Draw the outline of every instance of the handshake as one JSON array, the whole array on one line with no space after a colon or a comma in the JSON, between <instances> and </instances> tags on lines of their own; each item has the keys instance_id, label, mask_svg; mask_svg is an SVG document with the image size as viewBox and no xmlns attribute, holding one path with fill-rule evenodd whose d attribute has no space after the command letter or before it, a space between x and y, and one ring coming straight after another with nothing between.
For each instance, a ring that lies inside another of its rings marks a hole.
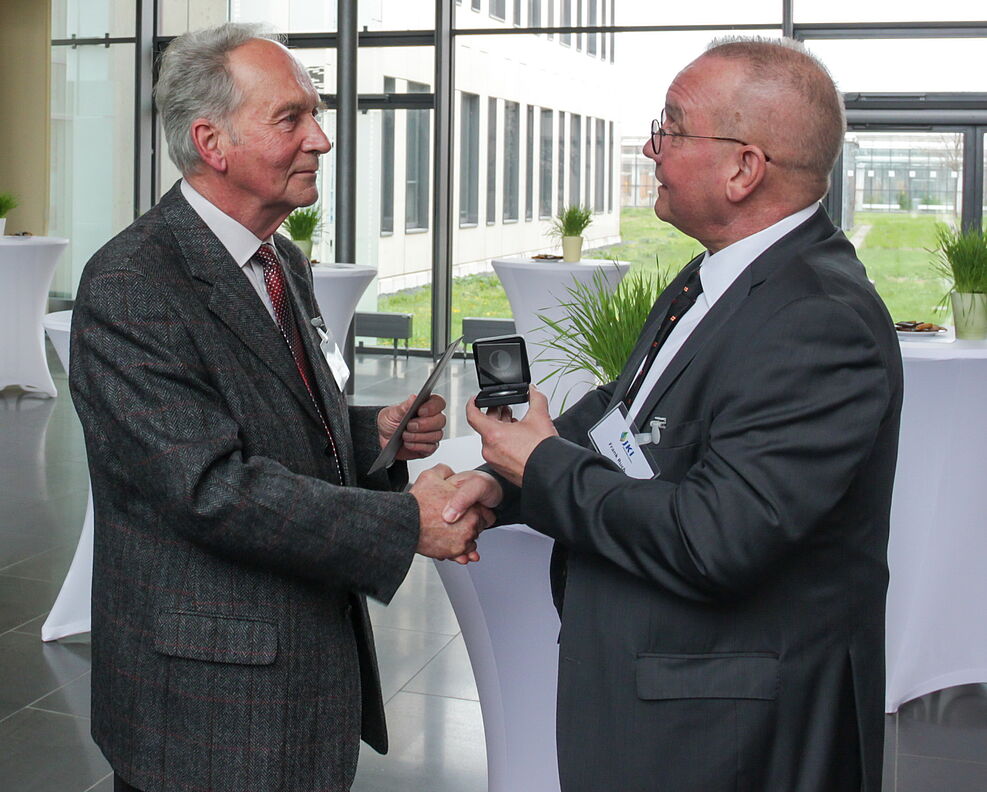
<instances>
[{"instance_id":1,"label":"handshake","mask_svg":"<svg viewBox=\"0 0 987 792\"><path fill-rule=\"evenodd\" d=\"M479 560L475 542L480 533L495 522L493 511L501 502L505 494L498 480L488 473L475 470L456 473L446 465L440 464L420 474L409 493L417 499L420 521L418 553L435 559L454 560L462 564ZM483 458L498 474L511 483L520 486L528 456L545 438L558 435L549 414L547 398L532 385L529 392L528 412L521 420L514 419L508 406L493 406L485 414L471 398L466 407L467 421L480 436L483 446ZM421 407L407 428L397 458L406 460L427 457L436 450L445 424L445 400L434 394ZM385 445L414 399L413 395L403 403L382 410L378 419L381 447Z\"/></svg>"},{"instance_id":2,"label":"handshake","mask_svg":"<svg viewBox=\"0 0 987 792\"><path fill-rule=\"evenodd\" d=\"M494 523L493 509L501 502L503 495L502 487L490 474L480 471L468 471L456 474L446 465L440 464L421 473L410 491L419 504L420 530L417 552L428 557L444 560L454 560L462 564L480 560L476 548L476 540L480 532Z\"/></svg>"}]
</instances>

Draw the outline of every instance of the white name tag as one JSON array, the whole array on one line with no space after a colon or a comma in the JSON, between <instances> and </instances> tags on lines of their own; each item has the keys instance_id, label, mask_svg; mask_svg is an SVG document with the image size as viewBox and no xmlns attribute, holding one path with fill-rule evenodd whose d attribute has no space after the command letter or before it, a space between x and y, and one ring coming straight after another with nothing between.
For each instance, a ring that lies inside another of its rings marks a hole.
<instances>
[{"instance_id":1,"label":"white name tag","mask_svg":"<svg viewBox=\"0 0 987 792\"><path fill-rule=\"evenodd\" d=\"M650 479L654 477L654 473L642 451L626 415L626 408L620 404L605 415L602 419L589 430L588 434L598 453L615 462L626 475L638 479Z\"/></svg>"},{"instance_id":2,"label":"white name tag","mask_svg":"<svg viewBox=\"0 0 987 792\"><path fill-rule=\"evenodd\" d=\"M320 317L315 317L312 322L321 338L320 349L333 375L339 390L343 392L350 376L350 371L340 350L334 339L332 334Z\"/></svg>"}]
</instances>

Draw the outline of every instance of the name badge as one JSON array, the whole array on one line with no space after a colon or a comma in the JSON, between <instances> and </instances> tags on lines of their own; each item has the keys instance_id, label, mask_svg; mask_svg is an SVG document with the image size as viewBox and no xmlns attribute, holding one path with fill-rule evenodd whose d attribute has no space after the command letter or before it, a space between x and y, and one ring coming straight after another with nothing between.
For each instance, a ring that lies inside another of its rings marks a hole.
<instances>
[{"instance_id":1,"label":"name badge","mask_svg":"<svg viewBox=\"0 0 987 792\"><path fill-rule=\"evenodd\" d=\"M320 349L332 373L339 390L343 392L350 376L350 371L341 352L332 335L321 317L316 317L311 320L321 338Z\"/></svg>"},{"instance_id":2,"label":"name badge","mask_svg":"<svg viewBox=\"0 0 987 792\"><path fill-rule=\"evenodd\" d=\"M587 432L598 453L615 462L627 476L638 479L652 479L655 474L640 448L639 442L627 417L626 410L623 404L618 404Z\"/></svg>"}]
</instances>

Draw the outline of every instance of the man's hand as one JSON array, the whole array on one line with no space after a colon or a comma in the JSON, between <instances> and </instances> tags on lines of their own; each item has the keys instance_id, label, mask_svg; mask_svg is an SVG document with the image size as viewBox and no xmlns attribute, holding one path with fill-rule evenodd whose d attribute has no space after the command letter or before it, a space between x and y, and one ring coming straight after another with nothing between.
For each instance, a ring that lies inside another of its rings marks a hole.
<instances>
[{"instance_id":1,"label":"man's hand","mask_svg":"<svg viewBox=\"0 0 987 792\"><path fill-rule=\"evenodd\" d=\"M493 515L489 508L477 502L461 511L457 520L449 522L443 519L442 512L458 488L448 480L454 474L450 467L441 464L421 473L409 492L418 500L420 519L420 534L417 550L420 554L437 559L450 559L462 564L480 559L476 551L476 539L481 531L493 523Z\"/></svg>"},{"instance_id":2,"label":"man's hand","mask_svg":"<svg viewBox=\"0 0 987 792\"><path fill-rule=\"evenodd\" d=\"M442 439L446 418L443 412L446 405L445 401L439 394L432 394L420 407L416 416L411 419L403 435L402 445L397 452L396 459L405 460L424 458L434 453ZM413 394L402 403L384 408L378 413L377 422L381 449L385 446L397 428L404 415L411 406L417 395Z\"/></svg>"},{"instance_id":3,"label":"man's hand","mask_svg":"<svg viewBox=\"0 0 987 792\"><path fill-rule=\"evenodd\" d=\"M533 386L529 386L529 410L521 420L504 419L503 414L488 415L475 405L474 399L470 399L466 408L467 421L481 436L483 458L502 476L516 485L520 486L528 458L537 445L546 438L558 435L549 414L547 398Z\"/></svg>"}]
</instances>

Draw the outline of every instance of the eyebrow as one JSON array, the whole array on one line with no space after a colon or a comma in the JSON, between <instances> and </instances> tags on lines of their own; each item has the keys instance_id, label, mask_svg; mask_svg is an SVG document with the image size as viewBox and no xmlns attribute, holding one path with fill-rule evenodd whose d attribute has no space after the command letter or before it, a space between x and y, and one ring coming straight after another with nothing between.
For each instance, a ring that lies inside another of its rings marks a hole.
<instances>
[{"instance_id":1,"label":"eyebrow","mask_svg":"<svg viewBox=\"0 0 987 792\"><path fill-rule=\"evenodd\" d=\"M285 114L298 113L308 113L312 107L308 102L290 102L276 108L274 112L274 117L279 117ZM326 110L325 104L321 99L315 104L314 109L319 110Z\"/></svg>"}]
</instances>

